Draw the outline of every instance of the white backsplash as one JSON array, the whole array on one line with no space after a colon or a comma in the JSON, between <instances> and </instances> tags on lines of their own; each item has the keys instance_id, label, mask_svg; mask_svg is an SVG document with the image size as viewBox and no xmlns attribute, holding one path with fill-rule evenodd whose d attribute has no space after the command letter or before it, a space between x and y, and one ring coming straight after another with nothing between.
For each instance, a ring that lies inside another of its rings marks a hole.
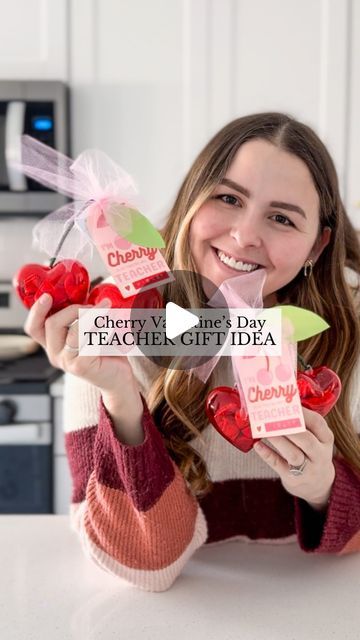
<instances>
[{"instance_id":1,"label":"white backsplash","mask_svg":"<svg viewBox=\"0 0 360 640\"><path fill-rule=\"evenodd\" d=\"M39 252L33 250L31 246L32 240L32 228L34 224L34 219L13 217L13 219L9 218L0 219L0 280L10 281L15 273L22 264L31 262L42 263L44 259Z\"/></svg>"},{"instance_id":2,"label":"white backsplash","mask_svg":"<svg viewBox=\"0 0 360 640\"><path fill-rule=\"evenodd\" d=\"M35 218L26 218L14 217L13 219L9 218L0 219L0 280L7 281L11 281L13 276L16 272L23 264L28 263L48 264L49 257L32 248L32 230L37 221ZM95 250L90 264L88 260L85 265L92 279L100 275L105 276L107 275L106 269L96 250Z\"/></svg>"}]
</instances>

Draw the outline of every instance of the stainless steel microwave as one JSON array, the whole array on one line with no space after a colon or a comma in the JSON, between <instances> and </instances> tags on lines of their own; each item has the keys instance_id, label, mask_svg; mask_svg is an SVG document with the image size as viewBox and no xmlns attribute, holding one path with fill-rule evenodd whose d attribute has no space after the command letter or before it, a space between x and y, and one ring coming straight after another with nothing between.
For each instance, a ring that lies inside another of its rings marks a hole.
<instances>
[{"instance_id":1,"label":"stainless steel microwave","mask_svg":"<svg viewBox=\"0 0 360 640\"><path fill-rule=\"evenodd\" d=\"M26 215L41 216L46 214L65 204L66 197L50 190L13 169L10 164L10 159L21 161L21 135L25 133L65 154L70 156L69 125L69 94L67 85L58 81L0 81L0 216Z\"/></svg>"}]
</instances>

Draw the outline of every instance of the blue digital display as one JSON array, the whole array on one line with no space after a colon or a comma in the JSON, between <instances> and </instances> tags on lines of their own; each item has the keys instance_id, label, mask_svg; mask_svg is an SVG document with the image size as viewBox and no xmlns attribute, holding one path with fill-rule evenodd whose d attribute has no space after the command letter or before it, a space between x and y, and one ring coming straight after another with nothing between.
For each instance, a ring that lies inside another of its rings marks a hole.
<instances>
[{"instance_id":1,"label":"blue digital display","mask_svg":"<svg viewBox=\"0 0 360 640\"><path fill-rule=\"evenodd\" d=\"M45 116L37 116L32 119L32 128L37 131L51 131L53 128L53 120L51 117Z\"/></svg>"}]
</instances>

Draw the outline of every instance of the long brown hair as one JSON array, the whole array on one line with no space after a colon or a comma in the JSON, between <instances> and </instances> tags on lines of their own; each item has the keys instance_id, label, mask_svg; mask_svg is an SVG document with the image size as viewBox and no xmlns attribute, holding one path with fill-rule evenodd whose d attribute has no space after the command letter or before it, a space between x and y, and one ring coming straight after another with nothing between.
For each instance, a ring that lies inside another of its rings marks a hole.
<instances>
[{"instance_id":1,"label":"long brown hair","mask_svg":"<svg viewBox=\"0 0 360 640\"><path fill-rule=\"evenodd\" d=\"M348 266L360 274L360 245L355 231L347 215L340 196L337 173L333 162L325 146L310 127L285 114L273 112L268 112L241 117L231 122L216 134L197 157L184 180L162 232L166 245L164 256L170 268L197 272L189 248L189 229L192 218L199 208L210 196L229 168L240 146L251 139L263 139L303 160L310 172L320 200L320 230L325 226L332 228L330 241L316 262L312 276L305 279L302 268L293 280L277 292L278 299L316 312L330 324L330 329L306 341L298 343L298 352L313 366L325 364L338 373L342 382L342 393L337 403L326 418L335 438L336 451L360 472L360 445L350 414L350 395L358 391L353 387L353 374L360 355L360 331L358 311L354 301L354 292L346 282L344 268ZM212 375L205 385L194 376L179 370L163 369L148 391L147 398L150 410L157 416L167 449L196 496L206 495L212 485L204 461L189 441L201 433L208 423L204 408L207 392L214 386ZM176 286L171 289L171 301L189 307L200 307L203 294L195 278L187 287Z\"/></svg>"}]
</instances>

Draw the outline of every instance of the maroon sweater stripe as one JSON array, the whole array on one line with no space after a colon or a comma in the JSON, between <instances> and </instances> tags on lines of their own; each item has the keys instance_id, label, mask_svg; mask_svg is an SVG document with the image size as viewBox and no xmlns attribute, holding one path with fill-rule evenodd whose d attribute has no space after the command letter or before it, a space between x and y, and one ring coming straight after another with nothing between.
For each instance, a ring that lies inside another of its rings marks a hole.
<instances>
[{"instance_id":1,"label":"maroon sweater stripe","mask_svg":"<svg viewBox=\"0 0 360 640\"><path fill-rule=\"evenodd\" d=\"M316 551L320 553L339 553L346 545L360 530L360 474L348 463L336 455L333 460L336 472L335 482L332 489L328 507L326 512L322 514L313 511L306 501L295 499L295 516L300 548L307 552Z\"/></svg>"},{"instance_id":2,"label":"maroon sweater stripe","mask_svg":"<svg viewBox=\"0 0 360 640\"><path fill-rule=\"evenodd\" d=\"M119 442L114 432L113 424L101 400L100 404L99 425L94 447L95 467L97 479L103 484L111 488L125 491L131 498L135 507L139 511L147 511L154 505L174 478L175 472L173 464L168 454L162 439L145 402L142 397L144 408L142 422L145 438L142 444L135 446L129 446Z\"/></svg>"},{"instance_id":3,"label":"maroon sweater stripe","mask_svg":"<svg viewBox=\"0 0 360 640\"><path fill-rule=\"evenodd\" d=\"M206 543L209 543L240 535L254 539L265 538L274 539L289 536L295 534L294 509L293 497L285 491L279 479L240 479L214 483L212 491L198 501L206 516L209 534Z\"/></svg>"},{"instance_id":4,"label":"maroon sweater stripe","mask_svg":"<svg viewBox=\"0 0 360 640\"><path fill-rule=\"evenodd\" d=\"M91 427L67 433L65 439L65 443L74 482L72 502L79 502L85 499L87 485L91 472L95 469L97 480L105 486L125 492L131 497L135 507L138 511L146 511L154 505L175 476L174 466L167 452L161 436L145 403L142 424L145 435L144 442L136 447L123 444L117 438L114 432L113 424L101 400L99 410L99 422L98 427Z\"/></svg>"},{"instance_id":5,"label":"maroon sweater stripe","mask_svg":"<svg viewBox=\"0 0 360 640\"><path fill-rule=\"evenodd\" d=\"M72 492L71 503L78 503L85 500L86 488L90 475L94 468L93 452L97 426L85 428L70 432L65 433L65 448L72 478Z\"/></svg>"}]
</instances>

